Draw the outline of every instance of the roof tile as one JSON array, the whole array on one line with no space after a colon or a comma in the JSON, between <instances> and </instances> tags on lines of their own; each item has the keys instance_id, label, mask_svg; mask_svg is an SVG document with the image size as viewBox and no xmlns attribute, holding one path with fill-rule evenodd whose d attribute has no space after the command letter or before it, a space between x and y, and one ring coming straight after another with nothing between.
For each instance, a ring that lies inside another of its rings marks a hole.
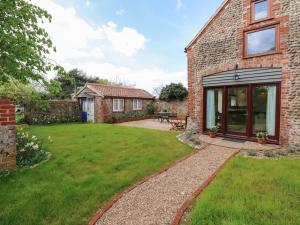
<instances>
[{"instance_id":1,"label":"roof tile","mask_svg":"<svg viewBox=\"0 0 300 225\"><path fill-rule=\"evenodd\" d=\"M150 99L155 97L150 94L150 93L146 91L141 89L124 87L109 85L99 84L93 83L89 83L88 82L87 87L95 91L101 95L107 97L122 97L133 98L137 98Z\"/></svg>"}]
</instances>

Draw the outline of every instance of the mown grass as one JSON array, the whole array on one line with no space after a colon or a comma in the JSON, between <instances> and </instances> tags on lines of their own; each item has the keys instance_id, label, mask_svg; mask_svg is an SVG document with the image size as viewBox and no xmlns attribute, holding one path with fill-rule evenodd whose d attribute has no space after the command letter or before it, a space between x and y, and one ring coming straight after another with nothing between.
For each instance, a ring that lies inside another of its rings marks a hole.
<instances>
[{"instance_id":1,"label":"mown grass","mask_svg":"<svg viewBox=\"0 0 300 225\"><path fill-rule=\"evenodd\" d=\"M34 126L29 128L30 133L36 135L44 141L44 148L52 154L51 160L33 169L14 172L7 177L0 179L0 225L28 225L53 224L69 225L86 224L90 217L107 201L120 191L141 178L154 172L191 151L190 148L176 141L176 133L124 127L109 125L93 125L74 124L70 125ZM48 136L52 136L53 144L47 141Z\"/></svg>"},{"instance_id":2,"label":"mown grass","mask_svg":"<svg viewBox=\"0 0 300 225\"><path fill-rule=\"evenodd\" d=\"M248 225L300 225L300 159L291 159L289 158L277 160L260 160L238 157L231 161L228 165L217 177L213 183L196 199L190 210L191 210L188 220L189 225Z\"/></svg>"}]
</instances>

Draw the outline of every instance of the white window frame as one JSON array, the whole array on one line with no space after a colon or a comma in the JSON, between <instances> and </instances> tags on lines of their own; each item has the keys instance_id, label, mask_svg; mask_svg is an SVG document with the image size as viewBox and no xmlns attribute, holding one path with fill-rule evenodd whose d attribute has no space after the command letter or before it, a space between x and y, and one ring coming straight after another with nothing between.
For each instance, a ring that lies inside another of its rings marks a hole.
<instances>
[{"instance_id":1,"label":"white window frame","mask_svg":"<svg viewBox=\"0 0 300 225\"><path fill-rule=\"evenodd\" d=\"M133 99L133 110L138 111L138 110L142 110L142 99Z\"/></svg>"},{"instance_id":2,"label":"white window frame","mask_svg":"<svg viewBox=\"0 0 300 225\"><path fill-rule=\"evenodd\" d=\"M113 112L123 112L125 107L125 103L124 99L113 99ZM117 102L116 104L114 103Z\"/></svg>"}]
</instances>

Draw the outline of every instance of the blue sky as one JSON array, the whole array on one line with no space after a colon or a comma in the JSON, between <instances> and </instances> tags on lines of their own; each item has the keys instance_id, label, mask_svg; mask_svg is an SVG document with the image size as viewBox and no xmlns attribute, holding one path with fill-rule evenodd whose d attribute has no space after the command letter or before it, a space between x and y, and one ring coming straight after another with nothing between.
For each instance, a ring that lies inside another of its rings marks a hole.
<instances>
[{"instance_id":1,"label":"blue sky","mask_svg":"<svg viewBox=\"0 0 300 225\"><path fill-rule=\"evenodd\" d=\"M187 72L186 57L183 49L213 14L221 4L223 0L206 1L200 0L96 0L42 0L37 3L47 9L53 16L54 24L49 25L49 33L57 44L59 54L52 57L68 69L78 67L91 75L123 81L151 91L154 87L172 82L182 82L186 85Z\"/></svg>"}]
</instances>

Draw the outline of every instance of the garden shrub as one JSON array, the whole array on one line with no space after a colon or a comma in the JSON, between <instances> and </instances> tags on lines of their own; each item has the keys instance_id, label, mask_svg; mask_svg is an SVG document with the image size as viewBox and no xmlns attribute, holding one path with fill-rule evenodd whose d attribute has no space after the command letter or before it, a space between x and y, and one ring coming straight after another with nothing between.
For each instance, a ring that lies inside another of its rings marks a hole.
<instances>
[{"instance_id":1,"label":"garden shrub","mask_svg":"<svg viewBox=\"0 0 300 225\"><path fill-rule=\"evenodd\" d=\"M33 136L30 137L28 133L24 132L23 129L21 129L17 131L17 136L16 134L17 140L17 152L16 158L17 162L17 166L20 167L32 166L39 163L44 160L47 159L48 155L47 152L42 149L42 144L38 139L37 137ZM49 136L49 141L51 141L51 139Z\"/></svg>"},{"instance_id":2,"label":"garden shrub","mask_svg":"<svg viewBox=\"0 0 300 225\"><path fill-rule=\"evenodd\" d=\"M201 145L201 144L200 140L195 140L194 139L193 144L197 146Z\"/></svg>"},{"instance_id":3,"label":"garden shrub","mask_svg":"<svg viewBox=\"0 0 300 225\"><path fill-rule=\"evenodd\" d=\"M193 143L197 140L193 137L188 140L191 141Z\"/></svg>"},{"instance_id":4,"label":"garden shrub","mask_svg":"<svg viewBox=\"0 0 300 225\"><path fill-rule=\"evenodd\" d=\"M8 170L0 170L0 178L9 176L10 175L10 171Z\"/></svg>"},{"instance_id":5,"label":"garden shrub","mask_svg":"<svg viewBox=\"0 0 300 225\"><path fill-rule=\"evenodd\" d=\"M120 114L113 116L113 119L114 121L119 120L133 118L141 118L147 115L145 114L147 113L142 112L144 113L138 113L124 114Z\"/></svg>"},{"instance_id":6,"label":"garden shrub","mask_svg":"<svg viewBox=\"0 0 300 225\"><path fill-rule=\"evenodd\" d=\"M16 122L17 124L21 124L25 123L25 121L24 114L21 112L17 112L16 115Z\"/></svg>"},{"instance_id":7,"label":"garden shrub","mask_svg":"<svg viewBox=\"0 0 300 225\"><path fill-rule=\"evenodd\" d=\"M188 90L182 85L184 84L178 83L172 83L162 88L159 98L161 100L169 102L172 101L176 100L183 101L188 95Z\"/></svg>"},{"instance_id":8,"label":"garden shrub","mask_svg":"<svg viewBox=\"0 0 300 225\"><path fill-rule=\"evenodd\" d=\"M253 149L252 150L248 150L247 152L249 156L257 156L257 151Z\"/></svg>"},{"instance_id":9,"label":"garden shrub","mask_svg":"<svg viewBox=\"0 0 300 225\"><path fill-rule=\"evenodd\" d=\"M288 152L284 150L282 150L278 152L278 155L283 156L287 156L288 154Z\"/></svg>"},{"instance_id":10,"label":"garden shrub","mask_svg":"<svg viewBox=\"0 0 300 225\"><path fill-rule=\"evenodd\" d=\"M287 150L288 153L292 154L296 152L296 148L292 147L289 147Z\"/></svg>"},{"instance_id":11,"label":"garden shrub","mask_svg":"<svg viewBox=\"0 0 300 225\"><path fill-rule=\"evenodd\" d=\"M271 158L271 157L275 157L275 155L272 150L268 150L264 151L264 156Z\"/></svg>"},{"instance_id":12,"label":"garden shrub","mask_svg":"<svg viewBox=\"0 0 300 225\"><path fill-rule=\"evenodd\" d=\"M191 131L186 131L185 134L186 138L190 140L192 137L193 136L193 132Z\"/></svg>"},{"instance_id":13,"label":"garden shrub","mask_svg":"<svg viewBox=\"0 0 300 225\"><path fill-rule=\"evenodd\" d=\"M157 110L157 109L154 103L153 102L149 104L146 106L146 111L147 115L153 115Z\"/></svg>"}]
</instances>

